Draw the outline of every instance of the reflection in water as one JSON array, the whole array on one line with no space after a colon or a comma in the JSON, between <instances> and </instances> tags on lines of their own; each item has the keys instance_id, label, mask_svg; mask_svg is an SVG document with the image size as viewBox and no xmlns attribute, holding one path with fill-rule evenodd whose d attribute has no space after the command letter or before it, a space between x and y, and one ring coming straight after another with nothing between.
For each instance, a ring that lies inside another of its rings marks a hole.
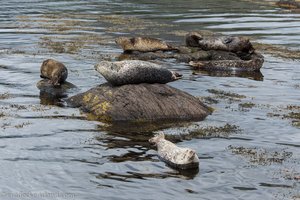
<instances>
[{"instance_id":1,"label":"reflection in water","mask_svg":"<svg viewBox=\"0 0 300 200\"><path fill-rule=\"evenodd\" d=\"M42 80L37 83L37 87L40 91L40 104L45 105L56 105L61 107L64 106L64 101L61 99L67 98L69 90L74 89L77 87L71 83L67 82L64 83L58 86L54 86L47 81L49 80Z\"/></svg>"},{"instance_id":2,"label":"reflection in water","mask_svg":"<svg viewBox=\"0 0 300 200\"><path fill-rule=\"evenodd\" d=\"M264 76L263 75L260 71L258 72L254 72L236 71L209 71L199 70L195 70L194 69L193 74L198 74L211 76L216 77L235 77L246 78L257 81L263 81Z\"/></svg>"},{"instance_id":3,"label":"reflection in water","mask_svg":"<svg viewBox=\"0 0 300 200\"><path fill-rule=\"evenodd\" d=\"M212 1L196 0L163 0L151 2L144 0L84 0L37 0L33 1L3 0L0 7L0 93L4 98L0 99L0 153L1 187L0 192L41 191L57 192L62 191L76 194L76 199L146 199L155 194L161 199L243 199L247 200L260 199L292 199L299 198L299 127L290 123L300 111L292 110L277 117L271 117L266 115L287 106L299 104L299 72L298 61L292 60L299 58L299 54L272 46L280 45L289 49L299 51L299 41L300 14L286 13L266 1L232 0L216 0ZM212 96L215 103L211 104L216 111L202 122L198 122L200 130L191 132L182 124L165 125L119 124L112 126L99 126L99 122L89 121L79 113L78 109L53 106L41 106L40 104L59 105L65 97L77 92L75 87L55 89L42 86L37 91L36 84L39 79L40 63L49 57L64 61L70 68L70 81L75 83L83 92L106 81L94 71L93 65L101 60L113 60L123 51L113 43L115 38L121 36L146 36L158 38L171 43L180 41L184 45L184 36L187 32L200 29L208 30L226 35L250 36L251 41L272 45L258 48L270 53L265 55L265 62L261 73L242 73L195 71L195 82L185 78L192 76L192 70L184 63L179 63L174 59L163 59L163 64L183 74L184 79L168 84L196 96ZM178 146L189 147L195 149L200 159L200 172L178 171L170 168L158 159L155 150L147 141L158 130L163 130L177 142ZM236 126L222 126L226 123L237 126L242 131L231 133ZM229 149L230 144L233 147L241 147L238 154ZM213 129L201 129L206 126L223 128ZM261 154L254 149L266 149ZM216 132L228 128L229 132ZM25 126L17 126L26 123L31 123ZM293 58L283 60L282 57Z\"/></svg>"}]
</instances>

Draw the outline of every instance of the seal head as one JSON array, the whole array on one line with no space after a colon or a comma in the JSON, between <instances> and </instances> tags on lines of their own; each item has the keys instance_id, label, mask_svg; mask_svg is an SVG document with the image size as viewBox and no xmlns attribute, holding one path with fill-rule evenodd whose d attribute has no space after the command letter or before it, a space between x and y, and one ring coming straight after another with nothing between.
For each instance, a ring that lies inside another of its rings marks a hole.
<instances>
[{"instance_id":1,"label":"seal head","mask_svg":"<svg viewBox=\"0 0 300 200\"><path fill-rule=\"evenodd\" d=\"M68 71L64 64L52 59L46 59L42 64L40 70L41 74L40 77L43 78L49 79L49 83L50 83L55 86L57 86L66 81L68 75Z\"/></svg>"}]
</instances>

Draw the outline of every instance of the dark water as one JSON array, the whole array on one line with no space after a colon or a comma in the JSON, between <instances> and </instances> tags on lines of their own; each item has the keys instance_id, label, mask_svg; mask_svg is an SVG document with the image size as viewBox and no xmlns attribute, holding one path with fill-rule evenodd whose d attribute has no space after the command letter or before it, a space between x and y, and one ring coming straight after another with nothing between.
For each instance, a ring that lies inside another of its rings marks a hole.
<instances>
[{"instance_id":1,"label":"dark water","mask_svg":"<svg viewBox=\"0 0 300 200\"><path fill-rule=\"evenodd\" d=\"M185 31L202 29L221 32L225 34L247 35L256 41L269 44L278 44L288 48L299 50L300 38L300 14L283 11L268 2L260 1L206 1L202 0L174 1L159 1L155 2L126 0L122 1L88 0L84 1L74 0L63 1L53 0L1 1L0 14L0 191L1 199L193 199L300 199L300 122L296 115L300 113L300 75L299 60L285 59L277 56L265 54L265 63L260 74L234 74L194 72L183 63L167 61L171 68L180 71L185 76L182 80L169 84L201 98L216 111L202 122L161 127L151 124L147 127L128 127L124 125L109 126L96 121L89 121L76 109L54 106L64 104L55 98L40 92L36 85L39 80L39 68L42 61L48 58L54 58L66 64L70 72L68 80L78 87L66 91L62 96L76 94L106 81L93 70L93 65L102 59L114 59L121 51L114 43L114 38L120 35L148 35L174 42L182 42ZM200 157L200 172L182 172L171 169L157 159L156 153L147 141L158 129L170 135L188 134L194 131L200 133L189 137L185 137L177 144L195 149Z\"/></svg>"}]
</instances>

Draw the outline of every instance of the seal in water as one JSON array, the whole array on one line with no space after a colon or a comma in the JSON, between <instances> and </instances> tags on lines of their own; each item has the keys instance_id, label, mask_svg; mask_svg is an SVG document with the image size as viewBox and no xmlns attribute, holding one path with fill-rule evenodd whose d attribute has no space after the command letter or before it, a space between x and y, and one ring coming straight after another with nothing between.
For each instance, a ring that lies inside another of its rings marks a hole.
<instances>
[{"instance_id":1,"label":"seal in water","mask_svg":"<svg viewBox=\"0 0 300 200\"><path fill-rule=\"evenodd\" d=\"M151 83L162 83L164 84L178 79L182 76L176 72L171 71L158 65L154 63L144 61L136 60L128 60L124 61L119 61L115 62L103 61L95 65L95 70L99 72L108 82L115 86L123 85L128 84Z\"/></svg>"},{"instance_id":2,"label":"seal in water","mask_svg":"<svg viewBox=\"0 0 300 200\"><path fill-rule=\"evenodd\" d=\"M255 50L254 49L251 43L248 38L244 37L228 36L216 36L204 37L197 33L198 32L193 32L186 35L186 45L192 47L198 47L202 49L203 50L218 50L234 52L244 52L251 53Z\"/></svg>"},{"instance_id":3,"label":"seal in water","mask_svg":"<svg viewBox=\"0 0 300 200\"><path fill-rule=\"evenodd\" d=\"M40 77L43 78L49 79L49 83L50 83L55 86L57 86L66 81L68 75L68 71L64 64L52 59L47 59L42 63L40 71L41 71L41 73Z\"/></svg>"},{"instance_id":4,"label":"seal in water","mask_svg":"<svg viewBox=\"0 0 300 200\"><path fill-rule=\"evenodd\" d=\"M198 168L199 166L199 159L195 151L189 148L184 148L176 146L176 145L169 141L165 139L165 135L162 133L159 134L154 136L153 138L149 139L150 144L155 144L157 147L158 152L158 156L165 162L172 167L181 169L185 169Z\"/></svg>"},{"instance_id":5,"label":"seal in water","mask_svg":"<svg viewBox=\"0 0 300 200\"><path fill-rule=\"evenodd\" d=\"M251 55L250 60L222 60L202 61L198 61L194 62L194 61L189 62L189 65L196 69L215 70L222 70L226 71L230 70L243 71L259 71L262 66L264 61L264 57L261 54L255 53Z\"/></svg>"},{"instance_id":6,"label":"seal in water","mask_svg":"<svg viewBox=\"0 0 300 200\"><path fill-rule=\"evenodd\" d=\"M125 53L126 52L136 51L145 52L150 52L162 50L160 51L166 51L177 50L177 49L168 44L164 41L155 38L145 37L131 37L133 38L127 37L119 37L114 41L120 46L121 46Z\"/></svg>"}]
</instances>

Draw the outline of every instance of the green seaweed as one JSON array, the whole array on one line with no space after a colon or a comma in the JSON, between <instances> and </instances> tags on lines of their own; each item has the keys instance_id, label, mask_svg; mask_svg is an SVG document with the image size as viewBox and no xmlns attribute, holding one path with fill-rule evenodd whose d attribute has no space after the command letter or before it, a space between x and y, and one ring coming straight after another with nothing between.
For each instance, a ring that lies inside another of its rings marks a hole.
<instances>
[{"instance_id":1,"label":"green seaweed","mask_svg":"<svg viewBox=\"0 0 300 200\"><path fill-rule=\"evenodd\" d=\"M235 134L241 132L241 128L236 125L232 125L227 123L223 126L215 127L216 126L202 127L190 131L186 134L172 135L166 135L166 138L174 142L177 142L185 140L191 140L197 138L207 138L205 139L212 138L228 138L230 135Z\"/></svg>"},{"instance_id":2,"label":"green seaweed","mask_svg":"<svg viewBox=\"0 0 300 200\"><path fill-rule=\"evenodd\" d=\"M0 100L2 100L10 98L12 96L8 93L2 93L4 94L0 94Z\"/></svg>"},{"instance_id":3,"label":"green seaweed","mask_svg":"<svg viewBox=\"0 0 300 200\"><path fill-rule=\"evenodd\" d=\"M261 148L253 147L254 148L238 147L233 146L229 145L228 148L233 154L240 155L248 159L250 163L260 165L269 165L273 163L277 163L281 164L282 163L287 159L292 157L292 152L287 152L283 150L281 151L274 151Z\"/></svg>"}]
</instances>

